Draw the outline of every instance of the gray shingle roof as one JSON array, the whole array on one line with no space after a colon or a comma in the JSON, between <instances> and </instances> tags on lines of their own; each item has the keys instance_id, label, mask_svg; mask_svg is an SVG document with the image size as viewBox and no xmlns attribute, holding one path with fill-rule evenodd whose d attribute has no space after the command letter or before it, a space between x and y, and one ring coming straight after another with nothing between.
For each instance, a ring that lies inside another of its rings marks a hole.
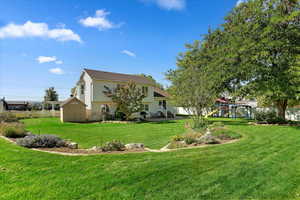
<instances>
[{"instance_id":1,"label":"gray shingle roof","mask_svg":"<svg viewBox=\"0 0 300 200\"><path fill-rule=\"evenodd\" d=\"M155 83L151 80L145 77L144 77L137 75L124 74L111 72L100 71L98 70L84 69L84 70L92 79L97 80L111 81L122 82L126 82L133 81L136 83L143 84L147 84L154 85Z\"/></svg>"}]
</instances>

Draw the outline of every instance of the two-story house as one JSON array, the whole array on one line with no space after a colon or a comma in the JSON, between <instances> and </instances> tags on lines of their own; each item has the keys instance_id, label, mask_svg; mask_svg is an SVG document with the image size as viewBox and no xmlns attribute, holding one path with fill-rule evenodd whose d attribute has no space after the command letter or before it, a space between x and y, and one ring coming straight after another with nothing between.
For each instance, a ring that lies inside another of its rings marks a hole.
<instances>
[{"instance_id":1,"label":"two-story house","mask_svg":"<svg viewBox=\"0 0 300 200\"><path fill-rule=\"evenodd\" d=\"M131 81L135 82L137 86L141 88L146 97L143 100L143 105L144 110L147 114L147 117L156 117L160 115L166 116L166 113L171 113L175 116L175 109L169 104L168 97L169 97L168 93L160 89L155 87L155 83L151 80L145 77L137 75L133 75L101 71L88 69L84 69L82 73L78 82L77 82L75 91L73 95L86 104L86 112L87 120L94 121L102 119L103 108L104 110L114 116L116 110L116 106L109 97L106 96L103 92L106 86L111 89L117 88L118 84L123 84ZM140 115L137 112L136 115Z\"/></svg>"}]
</instances>

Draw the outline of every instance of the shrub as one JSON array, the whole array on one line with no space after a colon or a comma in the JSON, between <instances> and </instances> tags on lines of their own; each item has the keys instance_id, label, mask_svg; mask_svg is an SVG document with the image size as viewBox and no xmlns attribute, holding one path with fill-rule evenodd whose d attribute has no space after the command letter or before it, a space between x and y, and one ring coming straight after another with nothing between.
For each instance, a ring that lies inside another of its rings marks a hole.
<instances>
[{"instance_id":1,"label":"shrub","mask_svg":"<svg viewBox=\"0 0 300 200\"><path fill-rule=\"evenodd\" d=\"M29 148L47 148L62 147L66 146L66 142L62 139L54 135L30 135L32 136L27 136L23 138L17 139L17 141L16 141L18 145Z\"/></svg>"},{"instance_id":2,"label":"shrub","mask_svg":"<svg viewBox=\"0 0 300 200\"><path fill-rule=\"evenodd\" d=\"M183 141L184 140L184 136L178 135L172 137L172 141Z\"/></svg>"},{"instance_id":3,"label":"shrub","mask_svg":"<svg viewBox=\"0 0 300 200\"><path fill-rule=\"evenodd\" d=\"M200 132L196 131L192 129L189 129L187 133L183 135L184 140L186 144L190 144L197 143L197 139L199 139L203 134Z\"/></svg>"},{"instance_id":4,"label":"shrub","mask_svg":"<svg viewBox=\"0 0 300 200\"><path fill-rule=\"evenodd\" d=\"M102 147L101 146L102 151L106 152L107 151L124 151L125 149L125 145L121 142L117 140L113 140L113 141L105 143Z\"/></svg>"},{"instance_id":5,"label":"shrub","mask_svg":"<svg viewBox=\"0 0 300 200\"><path fill-rule=\"evenodd\" d=\"M260 111L255 113L255 118L256 122L260 123L277 124L282 124L287 122L283 119L277 116L276 112L274 111Z\"/></svg>"},{"instance_id":6,"label":"shrub","mask_svg":"<svg viewBox=\"0 0 300 200\"><path fill-rule=\"evenodd\" d=\"M196 143L197 141L197 139L195 138L189 137L187 137L184 139L185 143L189 145L190 144Z\"/></svg>"},{"instance_id":7,"label":"shrub","mask_svg":"<svg viewBox=\"0 0 300 200\"><path fill-rule=\"evenodd\" d=\"M173 141L169 144L168 148L170 149L183 148L187 146L185 142L181 141Z\"/></svg>"},{"instance_id":8,"label":"shrub","mask_svg":"<svg viewBox=\"0 0 300 200\"><path fill-rule=\"evenodd\" d=\"M1 135L6 136L4 137L15 138L19 138L24 137L26 136L26 132L24 128L23 124L19 123L1 123L0 126L0 131Z\"/></svg>"},{"instance_id":9,"label":"shrub","mask_svg":"<svg viewBox=\"0 0 300 200\"><path fill-rule=\"evenodd\" d=\"M124 113L117 111L115 113L115 119L123 121L123 119L124 121L126 117Z\"/></svg>"}]
</instances>

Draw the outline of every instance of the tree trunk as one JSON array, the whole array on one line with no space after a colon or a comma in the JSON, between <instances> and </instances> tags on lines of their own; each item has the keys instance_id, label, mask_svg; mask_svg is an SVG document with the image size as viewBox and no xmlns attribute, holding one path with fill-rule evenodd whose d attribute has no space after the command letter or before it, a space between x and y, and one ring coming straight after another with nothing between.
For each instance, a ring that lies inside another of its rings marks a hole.
<instances>
[{"instance_id":1,"label":"tree trunk","mask_svg":"<svg viewBox=\"0 0 300 200\"><path fill-rule=\"evenodd\" d=\"M287 106L288 100L279 100L276 102L277 110L277 116L285 120L285 114Z\"/></svg>"}]
</instances>

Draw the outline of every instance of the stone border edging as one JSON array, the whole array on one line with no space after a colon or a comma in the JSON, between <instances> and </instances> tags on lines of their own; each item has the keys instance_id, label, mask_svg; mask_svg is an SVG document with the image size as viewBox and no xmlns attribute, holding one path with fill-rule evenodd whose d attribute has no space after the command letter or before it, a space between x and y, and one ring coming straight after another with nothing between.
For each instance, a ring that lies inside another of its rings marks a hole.
<instances>
[{"instance_id":1,"label":"stone border edging","mask_svg":"<svg viewBox=\"0 0 300 200\"><path fill-rule=\"evenodd\" d=\"M169 143L165 146L160 149L156 149L144 148L145 151L133 151L121 152L103 153L68 153L64 152L52 151L45 150L34 148L29 148L32 150L42 152L59 155L72 156L86 156L112 154L121 154L140 153L145 153L149 152L156 153L169 152L187 149L193 149L206 147L213 146L217 146L221 145L230 144L238 141L241 139L234 139L236 140L231 140L227 142L225 142L221 144L216 144L212 145L210 144L206 144L198 146L193 146L181 148L172 149L168 149ZM11 143L15 144L17 143L4 136L0 136L0 138L2 138L7 141Z\"/></svg>"}]
</instances>

